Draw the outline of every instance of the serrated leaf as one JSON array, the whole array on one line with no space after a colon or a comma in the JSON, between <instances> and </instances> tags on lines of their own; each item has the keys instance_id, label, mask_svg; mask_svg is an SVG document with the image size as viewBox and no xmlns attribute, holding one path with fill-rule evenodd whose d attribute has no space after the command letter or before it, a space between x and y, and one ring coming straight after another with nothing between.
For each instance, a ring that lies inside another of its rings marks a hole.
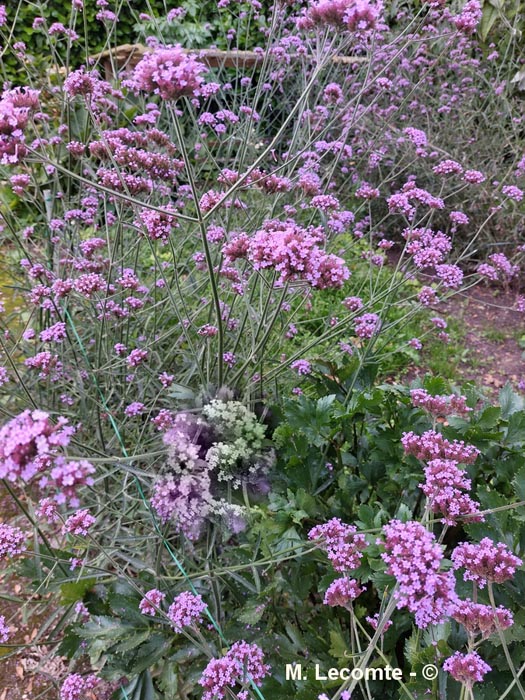
<instances>
[{"instance_id":1,"label":"serrated leaf","mask_svg":"<svg viewBox=\"0 0 525 700\"><path fill-rule=\"evenodd\" d=\"M426 376L423 382L423 388L427 391L432 395L440 395L448 393L448 389L447 385L445 381L442 377L432 376Z\"/></svg>"},{"instance_id":2,"label":"serrated leaf","mask_svg":"<svg viewBox=\"0 0 525 700\"><path fill-rule=\"evenodd\" d=\"M86 639L102 639L115 641L126 637L133 633L135 627L129 623L127 624L116 618L105 616L93 616L79 629L79 636Z\"/></svg>"},{"instance_id":3,"label":"serrated leaf","mask_svg":"<svg viewBox=\"0 0 525 700\"><path fill-rule=\"evenodd\" d=\"M525 441L525 411L518 411L509 416L507 432L505 439L505 444L512 445L523 444Z\"/></svg>"},{"instance_id":4,"label":"serrated leaf","mask_svg":"<svg viewBox=\"0 0 525 700\"><path fill-rule=\"evenodd\" d=\"M178 691L178 676L175 670L175 666L172 664L165 664L164 668L160 677L158 680L158 684L163 693L164 700L178 700L179 696Z\"/></svg>"},{"instance_id":5,"label":"serrated leaf","mask_svg":"<svg viewBox=\"0 0 525 700\"><path fill-rule=\"evenodd\" d=\"M148 641L138 648L134 661L131 665L131 673L137 674L151 667L168 651L171 641L160 634L154 634L149 637Z\"/></svg>"},{"instance_id":6,"label":"serrated leaf","mask_svg":"<svg viewBox=\"0 0 525 700\"><path fill-rule=\"evenodd\" d=\"M138 631L128 637L122 642L118 643L114 648L114 653L124 653L133 649L137 647L148 639L150 635L150 629Z\"/></svg>"},{"instance_id":7,"label":"serrated leaf","mask_svg":"<svg viewBox=\"0 0 525 700\"><path fill-rule=\"evenodd\" d=\"M339 630L331 630L329 636L330 640L330 644L329 653L332 657L340 659L345 658L348 651L348 645L342 634Z\"/></svg>"},{"instance_id":8,"label":"serrated leaf","mask_svg":"<svg viewBox=\"0 0 525 700\"><path fill-rule=\"evenodd\" d=\"M265 607L257 598L247 603L237 617L240 622L247 625L255 625L261 618L264 613Z\"/></svg>"},{"instance_id":9,"label":"serrated leaf","mask_svg":"<svg viewBox=\"0 0 525 700\"><path fill-rule=\"evenodd\" d=\"M501 412L502 418L507 419L513 414L524 409L524 401L522 397L513 390L511 384L507 383L501 390L499 393L499 401L501 408Z\"/></svg>"},{"instance_id":10,"label":"serrated leaf","mask_svg":"<svg viewBox=\"0 0 525 700\"><path fill-rule=\"evenodd\" d=\"M118 593L111 593L108 597L108 602L113 613L127 622L134 622L137 626L141 627L148 624L147 619L139 610L139 600L136 598Z\"/></svg>"},{"instance_id":11,"label":"serrated leaf","mask_svg":"<svg viewBox=\"0 0 525 700\"><path fill-rule=\"evenodd\" d=\"M499 421L501 416L501 408L496 406L490 406L485 408L479 417L474 426L479 429L484 431L489 430L495 428Z\"/></svg>"},{"instance_id":12,"label":"serrated leaf","mask_svg":"<svg viewBox=\"0 0 525 700\"><path fill-rule=\"evenodd\" d=\"M522 501L525 500L525 466L516 474L513 480L513 485L515 494L518 501Z\"/></svg>"}]
</instances>

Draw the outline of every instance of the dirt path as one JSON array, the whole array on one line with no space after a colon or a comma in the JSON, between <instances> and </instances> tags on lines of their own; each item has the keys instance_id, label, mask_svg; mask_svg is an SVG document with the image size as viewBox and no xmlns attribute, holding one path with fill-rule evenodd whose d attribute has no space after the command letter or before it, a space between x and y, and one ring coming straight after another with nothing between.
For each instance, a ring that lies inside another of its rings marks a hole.
<instances>
[{"instance_id":1,"label":"dirt path","mask_svg":"<svg viewBox=\"0 0 525 700\"><path fill-rule=\"evenodd\" d=\"M455 320L462 329L464 353L457 366L457 383L468 380L486 388L496 390L510 382L515 389L521 382L525 382L525 315L515 310L516 293L497 289L477 286L464 293L458 294L439 306L439 314L447 320Z\"/></svg>"}]
</instances>

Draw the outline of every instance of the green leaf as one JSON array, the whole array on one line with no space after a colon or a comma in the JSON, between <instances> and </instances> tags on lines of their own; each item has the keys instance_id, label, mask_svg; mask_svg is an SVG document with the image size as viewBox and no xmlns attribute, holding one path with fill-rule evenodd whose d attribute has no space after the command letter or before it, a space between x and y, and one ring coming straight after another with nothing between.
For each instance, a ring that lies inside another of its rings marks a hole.
<instances>
[{"instance_id":1,"label":"green leaf","mask_svg":"<svg viewBox=\"0 0 525 700\"><path fill-rule=\"evenodd\" d=\"M521 501L525 500L525 466L517 473L513 480L513 485L517 500Z\"/></svg>"},{"instance_id":2,"label":"green leaf","mask_svg":"<svg viewBox=\"0 0 525 700\"><path fill-rule=\"evenodd\" d=\"M423 387L433 396L440 395L448 393L448 389L447 384L442 377L434 376L429 376L424 379L423 383Z\"/></svg>"},{"instance_id":3,"label":"green leaf","mask_svg":"<svg viewBox=\"0 0 525 700\"><path fill-rule=\"evenodd\" d=\"M500 11L487 1L483 6L481 22L479 28L479 33L483 41L485 41L494 25L500 14Z\"/></svg>"},{"instance_id":4,"label":"green leaf","mask_svg":"<svg viewBox=\"0 0 525 700\"><path fill-rule=\"evenodd\" d=\"M507 432L505 439L505 443L511 445L523 444L525 441L525 411L517 411L509 417Z\"/></svg>"},{"instance_id":5,"label":"green leaf","mask_svg":"<svg viewBox=\"0 0 525 700\"><path fill-rule=\"evenodd\" d=\"M166 638L160 634L152 634L146 643L142 644L137 651L135 658L130 667L130 672L134 674L140 673L151 667L161 659L168 651L171 644L171 640Z\"/></svg>"},{"instance_id":6,"label":"green leaf","mask_svg":"<svg viewBox=\"0 0 525 700\"><path fill-rule=\"evenodd\" d=\"M260 620L265 610L265 605L257 598L248 601L237 618L241 623L249 625L254 625Z\"/></svg>"},{"instance_id":7,"label":"green leaf","mask_svg":"<svg viewBox=\"0 0 525 700\"><path fill-rule=\"evenodd\" d=\"M139 599L131 596L118 593L111 593L108 597L109 606L114 614L127 622L133 622L137 626L142 627L148 624L147 620L139 610Z\"/></svg>"},{"instance_id":8,"label":"green leaf","mask_svg":"<svg viewBox=\"0 0 525 700\"><path fill-rule=\"evenodd\" d=\"M158 681L158 686L163 692L163 700L179 700L178 687L178 676L176 672L174 664L165 663L162 673Z\"/></svg>"},{"instance_id":9,"label":"green leaf","mask_svg":"<svg viewBox=\"0 0 525 700\"><path fill-rule=\"evenodd\" d=\"M111 640L113 643L130 635L134 632L135 627L128 623L124 623L117 618L106 616L99 616L93 615L79 630L79 635L86 639L100 639Z\"/></svg>"},{"instance_id":10,"label":"green leaf","mask_svg":"<svg viewBox=\"0 0 525 700\"><path fill-rule=\"evenodd\" d=\"M495 428L499 421L501 416L501 408L496 406L490 406L485 408L474 425L482 431L489 430Z\"/></svg>"},{"instance_id":11,"label":"green leaf","mask_svg":"<svg viewBox=\"0 0 525 700\"><path fill-rule=\"evenodd\" d=\"M155 692L152 679L149 671L144 671L136 678L132 680L128 686L124 689L128 700L157 700L158 696Z\"/></svg>"},{"instance_id":12,"label":"green leaf","mask_svg":"<svg viewBox=\"0 0 525 700\"><path fill-rule=\"evenodd\" d=\"M330 639L330 646L329 653L332 657L340 659L345 658L348 651L348 644L344 638L343 633L339 630L331 630L329 635Z\"/></svg>"},{"instance_id":13,"label":"green leaf","mask_svg":"<svg viewBox=\"0 0 525 700\"><path fill-rule=\"evenodd\" d=\"M150 635L150 631L148 628L144 630L137 631L128 637L122 642L115 645L114 650L115 653L124 653L131 650L136 648L148 639Z\"/></svg>"},{"instance_id":14,"label":"green leaf","mask_svg":"<svg viewBox=\"0 0 525 700\"><path fill-rule=\"evenodd\" d=\"M85 579L74 582L67 582L60 585L60 604L66 606L74 603L83 599L85 595L96 583L96 579L90 578L92 579Z\"/></svg>"},{"instance_id":15,"label":"green leaf","mask_svg":"<svg viewBox=\"0 0 525 700\"><path fill-rule=\"evenodd\" d=\"M501 390L499 394L499 401L501 408L501 412L502 418L507 419L513 414L524 409L524 403L525 403L522 397L513 390L511 384L507 383Z\"/></svg>"}]
</instances>

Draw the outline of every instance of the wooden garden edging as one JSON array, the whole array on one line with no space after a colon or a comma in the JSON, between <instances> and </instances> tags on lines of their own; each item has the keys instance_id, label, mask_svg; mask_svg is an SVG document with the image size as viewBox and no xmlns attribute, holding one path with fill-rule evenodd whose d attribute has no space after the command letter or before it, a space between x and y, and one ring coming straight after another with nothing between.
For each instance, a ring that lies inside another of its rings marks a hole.
<instances>
[{"instance_id":1,"label":"wooden garden edging","mask_svg":"<svg viewBox=\"0 0 525 700\"><path fill-rule=\"evenodd\" d=\"M135 67L142 57L151 50L142 44L126 44L102 52L90 57L101 65L107 80L115 77L115 67L118 72L129 70ZM189 53L194 53L205 64L210 68L223 67L251 67L263 61L264 56L260 52L237 50L200 49L202 50L185 50ZM362 63L367 61L368 57L344 56L333 56L333 62L340 64Z\"/></svg>"}]
</instances>

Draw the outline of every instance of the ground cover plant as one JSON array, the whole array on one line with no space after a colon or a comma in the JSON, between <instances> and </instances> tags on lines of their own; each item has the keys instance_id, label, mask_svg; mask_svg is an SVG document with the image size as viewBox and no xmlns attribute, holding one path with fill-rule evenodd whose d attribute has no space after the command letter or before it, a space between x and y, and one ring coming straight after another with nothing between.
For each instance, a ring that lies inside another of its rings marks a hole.
<instances>
[{"instance_id":1,"label":"ground cover plant","mask_svg":"<svg viewBox=\"0 0 525 700\"><path fill-rule=\"evenodd\" d=\"M380 3L337 0L275 4L218 2L211 27L202 27L195 8L146 7L140 19L147 50L123 70L104 75L84 18L94 15L112 47L122 7L73 1L59 22L40 4L32 26L49 49L36 63L15 32L25 3L0 9L3 52L19 68L0 96L1 233L5 300L0 318L0 474L11 508L0 524L0 558L6 573L32 591L23 608L37 607L41 626L30 642L38 657L31 669L48 679L47 697L160 699L281 698L346 700L360 698L523 698L523 533L525 402L508 384L493 406L475 384L459 389L430 375L409 388L391 382L403 366L417 364L426 343L449 343L448 321L439 311L446 299L477 284L501 286L519 314L525 312L521 288L524 152L519 148L524 106L511 75L522 64L513 36L502 38L500 50L478 42L483 10L476 0L458 6L435 2L393 11ZM253 50L249 63L236 53L212 68L198 51L216 27L227 33L213 44ZM23 655L13 614L0 610L1 656Z\"/></svg>"}]
</instances>

